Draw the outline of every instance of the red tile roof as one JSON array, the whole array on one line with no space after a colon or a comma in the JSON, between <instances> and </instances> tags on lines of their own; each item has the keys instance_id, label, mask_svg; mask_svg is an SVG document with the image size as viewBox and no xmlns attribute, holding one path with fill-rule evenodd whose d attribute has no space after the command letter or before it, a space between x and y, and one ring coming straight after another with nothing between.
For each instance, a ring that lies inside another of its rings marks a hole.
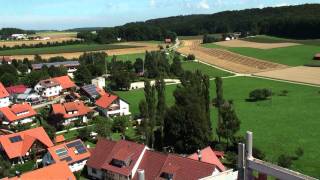
<instances>
[{"instance_id":1,"label":"red tile roof","mask_svg":"<svg viewBox=\"0 0 320 180\"><path fill-rule=\"evenodd\" d=\"M118 99L118 96L107 93L106 94L100 97L100 98L94 103L98 106L105 109L109 107L114 101Z\"/></svg>"},{"instance_id":2,"label":"red tile roof","mask_svg":"<svg viewBox=\"0 0 320 180\"><path fill-rule=\"evenodd\" d=\"M62 77L57 77L53 78L54 81L58 83L62 86L62 89L67 89L71 88L76 87L75 83L71 80L69 76L60 76Z\"/></svg>"},{"instance_id":3,"label":"red tile roof","mask_svg":"<svg viewBox=\"0 0 320 180\"><path fill-rule=\"evenodd\" d=\"M6 90L7 90L9 94L22 94L26 91L27 87L24 85L17 85L15 86L11 86L6 88Z\"/></svg>"},{"instance_id":4,"label":"red tile roof","mask_svg":"<svg viewBox=\"0 0 320 180\"><path fill-rule=\"evenodd\" d=\"M211 164L175 155L169 155L149 150L146 150L144 154L141 162L137 168L145 170L145 179L162 179L160 175L164 172L171 173L174 175L174 179L180 180L191 179L198 179L212 175L216 168L216 165ZM120 174L127 176L132 175L133 179L138 180L137 173L131 174L133 169L132 167L136 164L139 157L143 152L145 146L131 142L123 140L116 142L108 140L103 139L99 139L96 148L92 152L91 156L87 163L87 166L96 169L101 169L110 171L115 173ZM132 162L129 167L124 167L120 168L110 164L113 159L126 160L128 156L131 158Z\"/></svg>"},{"instance_id":5,"label":"red tile roof","mask_svg":"<svg viewBox=\"0 0 320 180\"><path fill-rule=\"evenodd\" d=\"M201 161L204 162L216 165L220 170L221 171L225 171L226 169L219 159L216 154L211 148L212 147L208 147L202 150L201 151ZM188 157L188 158L196 160L198 160L198 153L195 153L189 156Z\"/></svg>"},{"instance_id":6,"label":"red tile roof","mask_svg":"<svg viewBox=\"0 0 320 180\"><path fill-rule=\"evenodd\" d=\"M71 164L75 162L85 160L89 158L91 154L89 150L88 150L83 142L79 139L72 141L61 144L48 148L48 151L56 163L57 162L64 162L66 161L62 158L69 157L73 159L69 161L66 163ZM83 147L85 147L86 152L82 153L77 153L76 148L74 147L70 147L69 149L68 144L70 144L76 142L78 142L77 141L81 143ZM67 156L66 154L65 157L61 157L61 158L57 155L56 150L63 149L61 148L65 148L67 152Z\"/></svg>"},{"instance_id":7,"label":"red tile roof","mask_svg":"<svg viewBox=\"0 0 320 180\"><path fill-rule=\"evenodd\" d=\"M4 98L9 96L9 94L1 82L0 83L0 98Z\"/></svg>"},{"instance_id":8,"label":"red tile roof","mask_svg":"<svg viewBox=\"0 0 320 180\"><path fill-rule=\"evenodd\" d=\"M37 128L31 129L17 133L6 135L0 136L0 143L9 158L10 159L25 156L28 151L35 142L38 141L44 145L44 146L49 147L53 146L52 142L43 128L44 127L39 127ZM20 136L22 140L18 142L12 143L9 138Z\"/></svg>"},{"instance_id":9,"label":"red tile roof","mask_svg":"<svg viewBox=\"0 0 320 180\"><path fill-rule=\"evenodd\" d=\"M22 104L15 104L10 107L6 107L0 108L0 112L2 112L6 119L10 122L12 122L26 118L32 117L36 115L37 113L28 103L24 103ZM20 113L24 113L25 114L17 115Z\"/></svg>"},{"instance_id":10,"label":"red tile roof","mask_svg":"<svg viewBox=\"0 0 320 180\"><path fill-rule=\"evenodd\" d=\"M60 143L65 141L65 139L64 135L57 135L55 138L55 143Z\"/></svg>"},{"instance_id":11,"label":"red tile roof","mask_svg":"<svg viewBox=\"0 0 320 180\"><path fill-rule=\"evenodd\" d=\"M74 117L83 116L87 114L91 111L91 109L85 105L82 101L78 101L76 102L69 102L62 104L53 104L52 106L53 114L62 114L65 119ZM77 113L71 114L66 113L71 111L77 111Z\"/></svg>"},{"instance_id":12,"label":"red tile roof","mask_svg":"<svg viewBox=\"0 0 320 180\"><path fill-rule=\"evenodd\" d=\"M38 180L76 180L76 179L74 175L69 168L67 163L63 162L59 163L56 163L52 165L41 168L33 171L27 172L18 177L9 178L9 180L33 180L37 179Z\"/></svg>"},{"instance_id":13,"label":"red tile roof","mask_svg":"<svg viewBox=\"0 0 320 180\"><path fill-rule=\"evenodd\" d=\"M88 166L95 168L102 169L114 172L122 175L127 176L131 175L133 167L136 164L139 157L145 148L145 146L141 144L136 144L138 143L122 140L121 140L117 142L106 142L107 140L100 139L90 158L87 163ZM114 159L121 160L126 159L130 158L131 162L129 166L123 167L118 167L111 164L111 161Z\"/></svg>"}]
</instances>

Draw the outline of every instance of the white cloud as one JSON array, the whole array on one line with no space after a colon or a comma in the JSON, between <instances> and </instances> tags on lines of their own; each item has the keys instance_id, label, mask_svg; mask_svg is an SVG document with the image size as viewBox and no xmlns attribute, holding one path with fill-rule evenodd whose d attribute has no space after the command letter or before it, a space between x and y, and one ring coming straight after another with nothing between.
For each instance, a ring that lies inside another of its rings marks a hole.
<instances>
[{"instance_id":1,"label":"white cloud","mask_svg":"<svg viewBox=\"0 0 320 180\"><path fill-rule=\"evenodd\" d=\"M210 6L207 0L202 0L198 3L197 7L201 9L209 9L210 7Z\"/></svg>"},{"instance_id":2,"label":"white cloud","mask_svg":"<svg viewBox=\"0 0 320 180\"><path fill-rule=\"evenodd\" d=\"M150 5L151 7L155 7L156 5L156 0L150 0Z\"/></svg>"}]
</instances>

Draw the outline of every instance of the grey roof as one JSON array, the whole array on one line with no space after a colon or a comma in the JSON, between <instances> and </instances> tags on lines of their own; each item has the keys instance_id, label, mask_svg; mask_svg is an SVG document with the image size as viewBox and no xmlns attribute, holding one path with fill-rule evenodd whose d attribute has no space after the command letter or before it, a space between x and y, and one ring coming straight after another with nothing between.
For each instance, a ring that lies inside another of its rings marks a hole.
<instances>
[{"instance_id":1,"label":"grey roof","mask_svg":"<svg viewBox=\"0 0 320 180\"><path fill-rule=\"evenodd\" d=\"M97 87L95 85L91 84L87 85L85 85L81 87L82 90L90 96L90 98L95 98L99 96L100 95L98 91L97 92Z\"/></svg>"},{"instance_id":2,"label":"grey roof","mask_svg":"<svg viewBox=\"0 0 320 180\"><path fill-rule=\"evenodd\" d=\"M44 66L50 67L53 66L58 67L62 65L66 67L72 66L71 67L75 66L79 66L81 64L77 61L64 61L62 62L58 62L46 63L32 64L32 69L40 69Z\"/></svg>"}]
</instances>

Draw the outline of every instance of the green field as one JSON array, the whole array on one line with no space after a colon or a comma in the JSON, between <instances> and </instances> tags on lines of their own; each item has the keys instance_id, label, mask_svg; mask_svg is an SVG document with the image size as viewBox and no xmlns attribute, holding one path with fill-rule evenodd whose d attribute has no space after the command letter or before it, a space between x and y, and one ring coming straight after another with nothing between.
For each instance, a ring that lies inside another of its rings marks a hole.
<instances>
[{"instance_id":1,"label":"green field","mask_svg":"<svg viewBox=\"0 0 320 180\"><path fill-rule=\"evenodd\" d=\"M183 62L182 64L182 68L185 70L191 71L194 72L194 71L199 70L203 73L209 76L210 78L219 77L231 76L233 74L214 68L209 66L202 63L196 62Z\"/></svg>"},{"instance_id":2,"label":"green field","mask_svg":"<svg viewBox=\"0 0 320 180\"><path fill-rule=\"evenodd\" d=\"M320 97L319 88L290 84L286 83L246 77L224 79L224 90L225 98L234 100L237 113L241 121L241 130L240 134L243 136L248 129L254 133L254 144L264 152L267 156L267 161L276 162L278 156L283 153L292 155L297 147L302 147L304 150L304 156L294 163L292 168L299 171L320 178L320 152L319 150L320 146L319 142L320 134L320 120L319 122L320 112L317 107L320 103ZM138 106L140 100L144 98L143 90L136 90L127 92L118 92L119 95L130 103L130 109L133 114L139 113ZM274 93L272 100L260 102L248 102L244 100L248 97L249 92L257 88L270 88ZM171 85L166 87L166 99L169 106L175 102L172 94L177 85ZM212 108L212 117L213 127L216 123L216 110ZM214 97L215 91L214 81L211 81L211 96ZM290 91L287 96L279 96L278 94L284 90Z\"/></svg>"},{"instance_id":3,"label":"green field","mask_svg":"<svg viewBox=\"0 0 320 180\"><path fill-rule=\"evenodd\" d=\"M93 51L108 50L116 49L129 48L133 48L137 46L122 45L106 44L78 44L76 45L72 45L60 46L52 47L36 48L18 49L8 50L4 50L0 51L0 56L9 55L26 55L45 54L53 54L64 53L83 52Z\"/></svg>"},{"instance_id":4,"label":"green field","mask_svg":"<svg viewBox=\"0 0 320 180\"><path fill-rule=\"evenodd\" d=\"M205 44L202 46L209 48L221 48L226 49L232 52L247 56L252 57L259 59L273 62L287 65L292 66L299 66L307 64L311 62L313 58L314 54L318 53L320 51L319 47L310 45L300 45L288 47L269 49L263 49L232 47L227 47L219 46L215 44Z\"/></svg>"},{"instance_id":5,"label":"green field","mask_svg":"<svg viewBox=\"0 0 320 180\"><path fill-rule=\"evenodd\" d=\"M139 53L137 54L133 54L119 55L115 56L117 57L117 60L127 61L131 61L133 64L137 58L140 58L144 60L145 58L145 53ZM107 61L112 61L110 60L114 57L112 56L108 56L107 59Z\"/></svg>"},{"instance_id":6,"label":"green field","mask_svg":"<svg viewBox=\"0 0 320 180\"><path fill-rule=\"evenodd\" d=\"M265 43L283 43L287 42L298 43L306 45L311 45L320 46L320 39L310 39L302 40L288 39L277 37L262 35L257 35L259 36L248 37L241 40L243 40L252 42Z\"/></svg>"}]
</instances>

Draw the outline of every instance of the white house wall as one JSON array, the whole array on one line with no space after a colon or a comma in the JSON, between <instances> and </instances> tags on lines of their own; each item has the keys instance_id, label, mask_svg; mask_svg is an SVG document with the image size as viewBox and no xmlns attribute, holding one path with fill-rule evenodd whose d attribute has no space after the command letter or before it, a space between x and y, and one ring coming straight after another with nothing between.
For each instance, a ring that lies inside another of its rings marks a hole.
<instances>
[{"instance_id":1,"label":"white house wall","mask_svg":"<svg viewBox=\"0 0 320 180\"><path fill-rule=\"evenodd\" d=\"M6 98L0 98L0 108L5 107L7 107L11 104L10 99L9 97L4 97Z\"/></svg>"}]
</instances>

